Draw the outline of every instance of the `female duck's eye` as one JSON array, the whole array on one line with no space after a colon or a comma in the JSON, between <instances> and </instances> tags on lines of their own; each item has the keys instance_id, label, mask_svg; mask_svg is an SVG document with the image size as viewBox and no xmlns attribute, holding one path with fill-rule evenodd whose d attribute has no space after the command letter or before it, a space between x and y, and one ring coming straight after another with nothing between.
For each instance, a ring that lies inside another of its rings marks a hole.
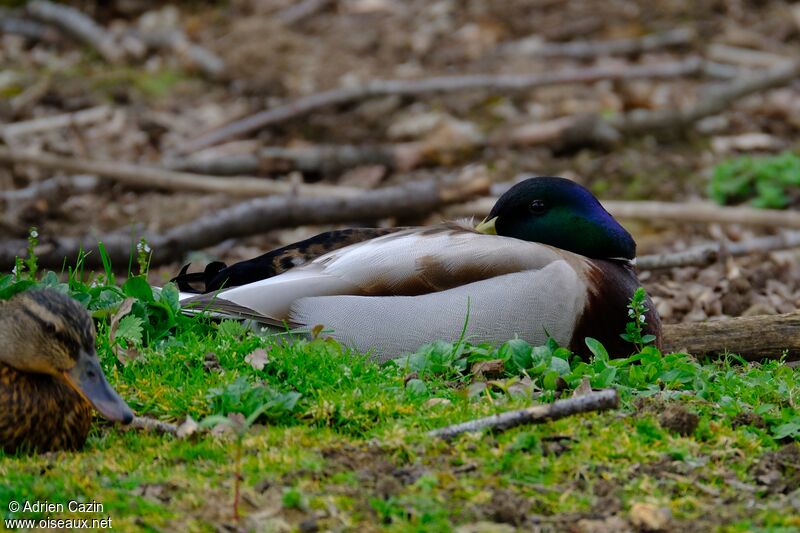
<instances>
[{"instance_id":1,"label":"female duck's eye","mask_svg":"<svg viewBox=\"0 0 800 533\"><path fill-rule=\"evenodd\" d=\"M529 206L530 212L537 215L543 214L547 209L546 203L543 200L537 199L531 202Z\"/></svg>"}]
</instances>

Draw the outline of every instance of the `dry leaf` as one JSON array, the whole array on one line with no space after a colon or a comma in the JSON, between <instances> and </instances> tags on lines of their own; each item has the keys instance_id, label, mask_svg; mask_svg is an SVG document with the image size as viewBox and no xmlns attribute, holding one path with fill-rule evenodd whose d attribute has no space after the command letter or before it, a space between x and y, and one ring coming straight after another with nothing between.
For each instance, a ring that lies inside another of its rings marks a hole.
<instances>
[{"instance_id":1,"label":"dry leaf","mask_svg":"<svg viewBox=\"0 0 800 533\"><path fill-rule=\"evenodd\" d=\"M584 376L579 386L575 388L573 392L572 397L576 397L583 396L592 392L592 388L588 377Z\"/></svg>"},{"instance_id":2,"label":"dry leaf","mask_svg":"<svg viewBox=\"0 0 800 533\"><path fill-rule=\"evenodd\" d=\"M263 370L267 363L269 362L266 351L264 349L258 348L246 356L245 361L246 362L251 365L252 368L259 371Z\"/></svg>"},{"instance_id":3,"label":"dry leaf","mask_svg":"<svg viewBox=\"0 0 800 533\"><path fill-rule=\"evenodd\" d=\"M324 325L322 324L318 324L311 328L310 333L312 339L317 339L323 331L324 329Z\"/></svg>"},{"instance_id":4,"label":"dry leaf","mask_svg":"<svg viewBox=\"0 0 800 533\"><path fill-rule=\"evenodd\" d=\"M629 517L630 522L635 526L641 529L649 531L665 531L669 525L671 518L671 514L669 509L659 507L655 505L647 503L637 502L632 505L630 510Z\"/></svg>"},{"instance_id":5,"label":"dry leaf","mask_svg":"<svg viewBox=\"0 0 800 533\"><path fill-rule=\"evenodd\" d=\"M494 359L496 360L480 361L473 364L471 369L474 375L475 379L499 378L505 375L505 365L504 360L500 359Z\"/></svg>"},{"instance_id":6,"label":"dry leaf","mask_svg":"<svg viewBox=\"0 0 800 533\"><path fill-rule=\"evenodd\" d=\"M110 344L113 344L120 320L132 311L132 307L136 300L135 298L129 297L122 302L116 312L111 317L109 328L109 340Z\"/></svg>"}]
</instances>

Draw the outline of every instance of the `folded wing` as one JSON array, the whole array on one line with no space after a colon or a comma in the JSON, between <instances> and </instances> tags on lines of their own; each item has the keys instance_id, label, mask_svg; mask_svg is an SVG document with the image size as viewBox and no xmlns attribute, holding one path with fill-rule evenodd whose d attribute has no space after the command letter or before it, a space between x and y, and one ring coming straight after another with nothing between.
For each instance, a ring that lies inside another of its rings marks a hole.
<instances>
[{"instance_id":1,"label":"folded wing","mask_svg":"<svg viewBox=\"0 0 800 533\"><path fill-rule=\"evenodd\" d=\"M425 323L435 315L447 315L440 324L427 330L450 331L454 322L463 325L468 297L476 313L496 314L497 320L484 316L480 322L487 329L500 322L511 324L510 329L520 329L510 317L504 318L503 301L516 303L507 313L521 316L528 323L529 313L552 308L570 309L586 299L579 279L584 275L585 265L578 256L544 245L515 239L477 233L473 229L452 224L444 225L406 230L351 245L324 255L307 264L271 278L246 285L203 295L183 295L184 306L235 316L254 318L265 323L299 325L325 324L340 332L363 330L371 323L388 320L397 312L405 313L403 335L416 340L410 329L425 331ZM573 303L563 306L546 305L559 291ZM375 331L363 339L381 337L386 332ZM526 300L517 294L524 289L533 296ZM569 328L574 319L574 313L564 327ZM348 328L347 323L360 325Z\"/></svg>"}]
</instances>

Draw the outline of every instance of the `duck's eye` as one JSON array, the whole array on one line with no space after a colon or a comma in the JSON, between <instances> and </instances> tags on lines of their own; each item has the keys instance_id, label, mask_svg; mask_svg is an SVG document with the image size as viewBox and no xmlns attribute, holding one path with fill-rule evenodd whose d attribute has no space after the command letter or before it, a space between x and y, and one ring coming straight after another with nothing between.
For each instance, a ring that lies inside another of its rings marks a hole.
<instances>
[{"instance_id":1,"label":"duck's eye","mask_svg":"<svg viewBox=\"0 0 800 533\"><path fill-rule=\"evenodd\" d=\"M547 210L547 206L544 200L537 199L532 201L529 205L529 210L532 214L539 215L543 214Z\"/></svg>"}]
</instances>

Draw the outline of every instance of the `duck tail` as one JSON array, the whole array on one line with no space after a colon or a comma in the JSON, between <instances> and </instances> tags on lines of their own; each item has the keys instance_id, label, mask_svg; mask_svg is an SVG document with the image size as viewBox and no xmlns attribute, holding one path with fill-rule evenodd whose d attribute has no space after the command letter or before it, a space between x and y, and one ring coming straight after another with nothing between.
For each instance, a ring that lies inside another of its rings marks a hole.
<instances>
[{"instance_id":1,"label":"duck tail","mask_svg":"<svg viewBox=\"0 0 800 533\"><path fill-rule=\"evenodd\" d=\"M175 282L181 292L196 294L202 294L214 290L213 285L213 281L221 271L227 268L226 263L215 261L206 265L204 272L186 273L191 263L184 265L181 269L178 275L169 281ZM193 282L202 284L203 289L198 289L192 286Z\"/></svg>"}]
</instances>

